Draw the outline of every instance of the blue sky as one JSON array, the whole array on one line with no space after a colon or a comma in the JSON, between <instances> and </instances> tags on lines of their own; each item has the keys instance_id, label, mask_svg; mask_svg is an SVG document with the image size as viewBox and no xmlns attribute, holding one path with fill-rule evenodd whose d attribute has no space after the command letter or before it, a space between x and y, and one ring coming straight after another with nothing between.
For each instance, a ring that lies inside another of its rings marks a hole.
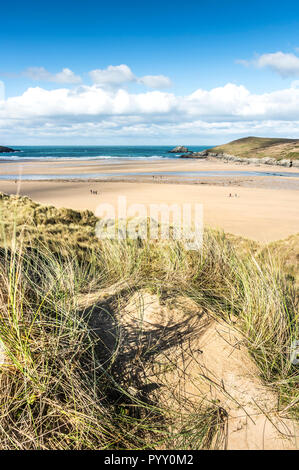
<instances>
[{"instance_id":1,"label":"blue sky","mask_svg":"<svg viewBox=\"0 0 299 470\"><path fill-rule=\"evenodd\" d=\"M46 2L28 0L1 3L0 56L0 138L2 144L63 144L74 143L107 144L111 142L119 144L183 143L190 144L218 143L246 135L283 135L297 137L299 132L299 44L299 3L294 1L277 2L259 1L157 1L116 1L112 2L65 0Z\"/></svg>"}]
</instances>

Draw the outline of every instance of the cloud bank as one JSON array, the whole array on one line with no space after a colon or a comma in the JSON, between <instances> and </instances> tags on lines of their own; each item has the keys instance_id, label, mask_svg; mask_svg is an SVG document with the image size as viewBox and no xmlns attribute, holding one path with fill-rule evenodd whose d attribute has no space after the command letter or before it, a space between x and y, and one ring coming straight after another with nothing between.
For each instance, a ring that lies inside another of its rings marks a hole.
<instances>
[{"instance_id":1,"label":"cloud bank","mask_svg":"<svg viewBox=\"0 0 299 470\"><path fill-rule=\"evenodd\" d=\"M91 143L108 143L121 142L129 140L156 143L176 141L181 136L188 142L205 143L226 140L230 137L245 135L282 135L292 137L299 135L299 89L296 80L291 87L269 93L253 94L244 86L230 83L209 90L199 89L186 96L179 96L166 91L150 90L133 94L123 88L114 88L106 89L101 86L105 80L121 85L120 79L125 83L131 78L130 70L123 68L111 69L97 75L99 82L89 86L81 85L72 89L62 88L50 90L40 87L29 87L23 94L0 101L0 136L5 136L5 141L11 136L18 137L18 144L23 139L47 140L56 139L72 143L76 139Z\"/></svg>"}]
</instances>

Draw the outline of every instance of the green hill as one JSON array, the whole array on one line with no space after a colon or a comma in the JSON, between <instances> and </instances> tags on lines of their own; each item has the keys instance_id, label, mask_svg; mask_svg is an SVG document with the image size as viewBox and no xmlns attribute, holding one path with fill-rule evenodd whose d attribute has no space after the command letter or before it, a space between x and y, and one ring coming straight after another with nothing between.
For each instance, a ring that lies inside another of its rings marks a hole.
<instances>
[{"instance_id":1,"label":"green hill","mask_svg":"<svg viewBox=\"0 0 299 470\"><path fill-rule=\"evenodd\" d=\"M272 138L249 137L238 139L223 145L217 146L208 150L211 152L231 154L240 157L250 157L259 158L268 157L278 159L290 159L294 160L299 159L299 139Z\"/></svg>"}]
</instances>

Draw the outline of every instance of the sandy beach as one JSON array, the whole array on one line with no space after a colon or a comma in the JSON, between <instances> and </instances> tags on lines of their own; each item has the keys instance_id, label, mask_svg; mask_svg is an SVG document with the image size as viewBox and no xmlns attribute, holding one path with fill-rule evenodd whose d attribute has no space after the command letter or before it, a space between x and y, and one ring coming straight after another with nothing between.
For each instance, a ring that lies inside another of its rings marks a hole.
<instances>
[{"instance_id":1,"label":"sandy beach","mask_svg":"<svg viewBox=\"0 0 299 470\"><path fill-rule=\"evenodd\" d=\"M261 242L267 242L285 238L292 234L299 232L299 181L295 169L259 166L255 167L217 162L182 160L147 161L129 161L123 162L84 161L79 163L74 161L34 162L1 162L0 167L0 175L15 175L17 182L0 180L0 192L25 195L40 203L76 209L89 209L95 211L100 203L111 203L116 206L118 196L127 196L127 204L140 203L147 205L151 203L159 204L164 203L169 204L198 203L203 204L205 225ZM184 172L204 171L212 176L184 176ZM47 179L44 181L26 181L26 176L34 174ZM231 174L235 172L262 172L261 175ZM96 174L97 176L80 180L81 175ZM158 176L162 172L179 172L179 174ZM286 177L276 176L282 173L291 175ZM54 175L60 175L60 180L52 179ZM265 171L272 174L265 177ZM91 190L97 191L97 194L91 194ZM18 180L21 173L23 180ZM215 177L215 172L221 173ZM71 173L72 179L67 178Z\"/></svg>"}]
</instances>

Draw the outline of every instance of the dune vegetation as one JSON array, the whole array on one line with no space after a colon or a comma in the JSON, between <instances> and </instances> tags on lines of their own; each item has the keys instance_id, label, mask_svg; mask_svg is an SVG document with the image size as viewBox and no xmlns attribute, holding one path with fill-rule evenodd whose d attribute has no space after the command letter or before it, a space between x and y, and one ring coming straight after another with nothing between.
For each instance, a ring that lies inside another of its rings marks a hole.
<instances>
[{"instance_id":1,"label":"dune vegetation","mask_svg":"<svg viewBox=\"0 0 299 470\"><path fill-rule=\"evenodd\" d=\"M257 158L261 158L265 157L274 158L278 160L284 159L297 160L299 159L299 139L272 138L250 137L246 137L209 149L210 152L221 153L225 153L240 157L244 157L248 158L252 157Z\"/></svg>"},{"instance_id":2,"label":"dune vegetation","mask_svg":"<svg viewBox=\"0 0 299 470\"><path fill-rule=\"evenodd\" d=\"M266 247L219 232L206 229L202 251L188 251L180 241L138 240L98 240L95 236L96 217L89 211L80 212L35 204L29 198L0 194L0 404L0 449L208 449L245 447L244 435L249 429L253 447L261 448L260 437L266 447L282 448L295 446L292 438L299 414L298 368L289 361L290 342L298 336L298 236L292 238L292 244L281 242ZM270 426L272 435L266 435Z\"/></svg>"}]
</instances>

